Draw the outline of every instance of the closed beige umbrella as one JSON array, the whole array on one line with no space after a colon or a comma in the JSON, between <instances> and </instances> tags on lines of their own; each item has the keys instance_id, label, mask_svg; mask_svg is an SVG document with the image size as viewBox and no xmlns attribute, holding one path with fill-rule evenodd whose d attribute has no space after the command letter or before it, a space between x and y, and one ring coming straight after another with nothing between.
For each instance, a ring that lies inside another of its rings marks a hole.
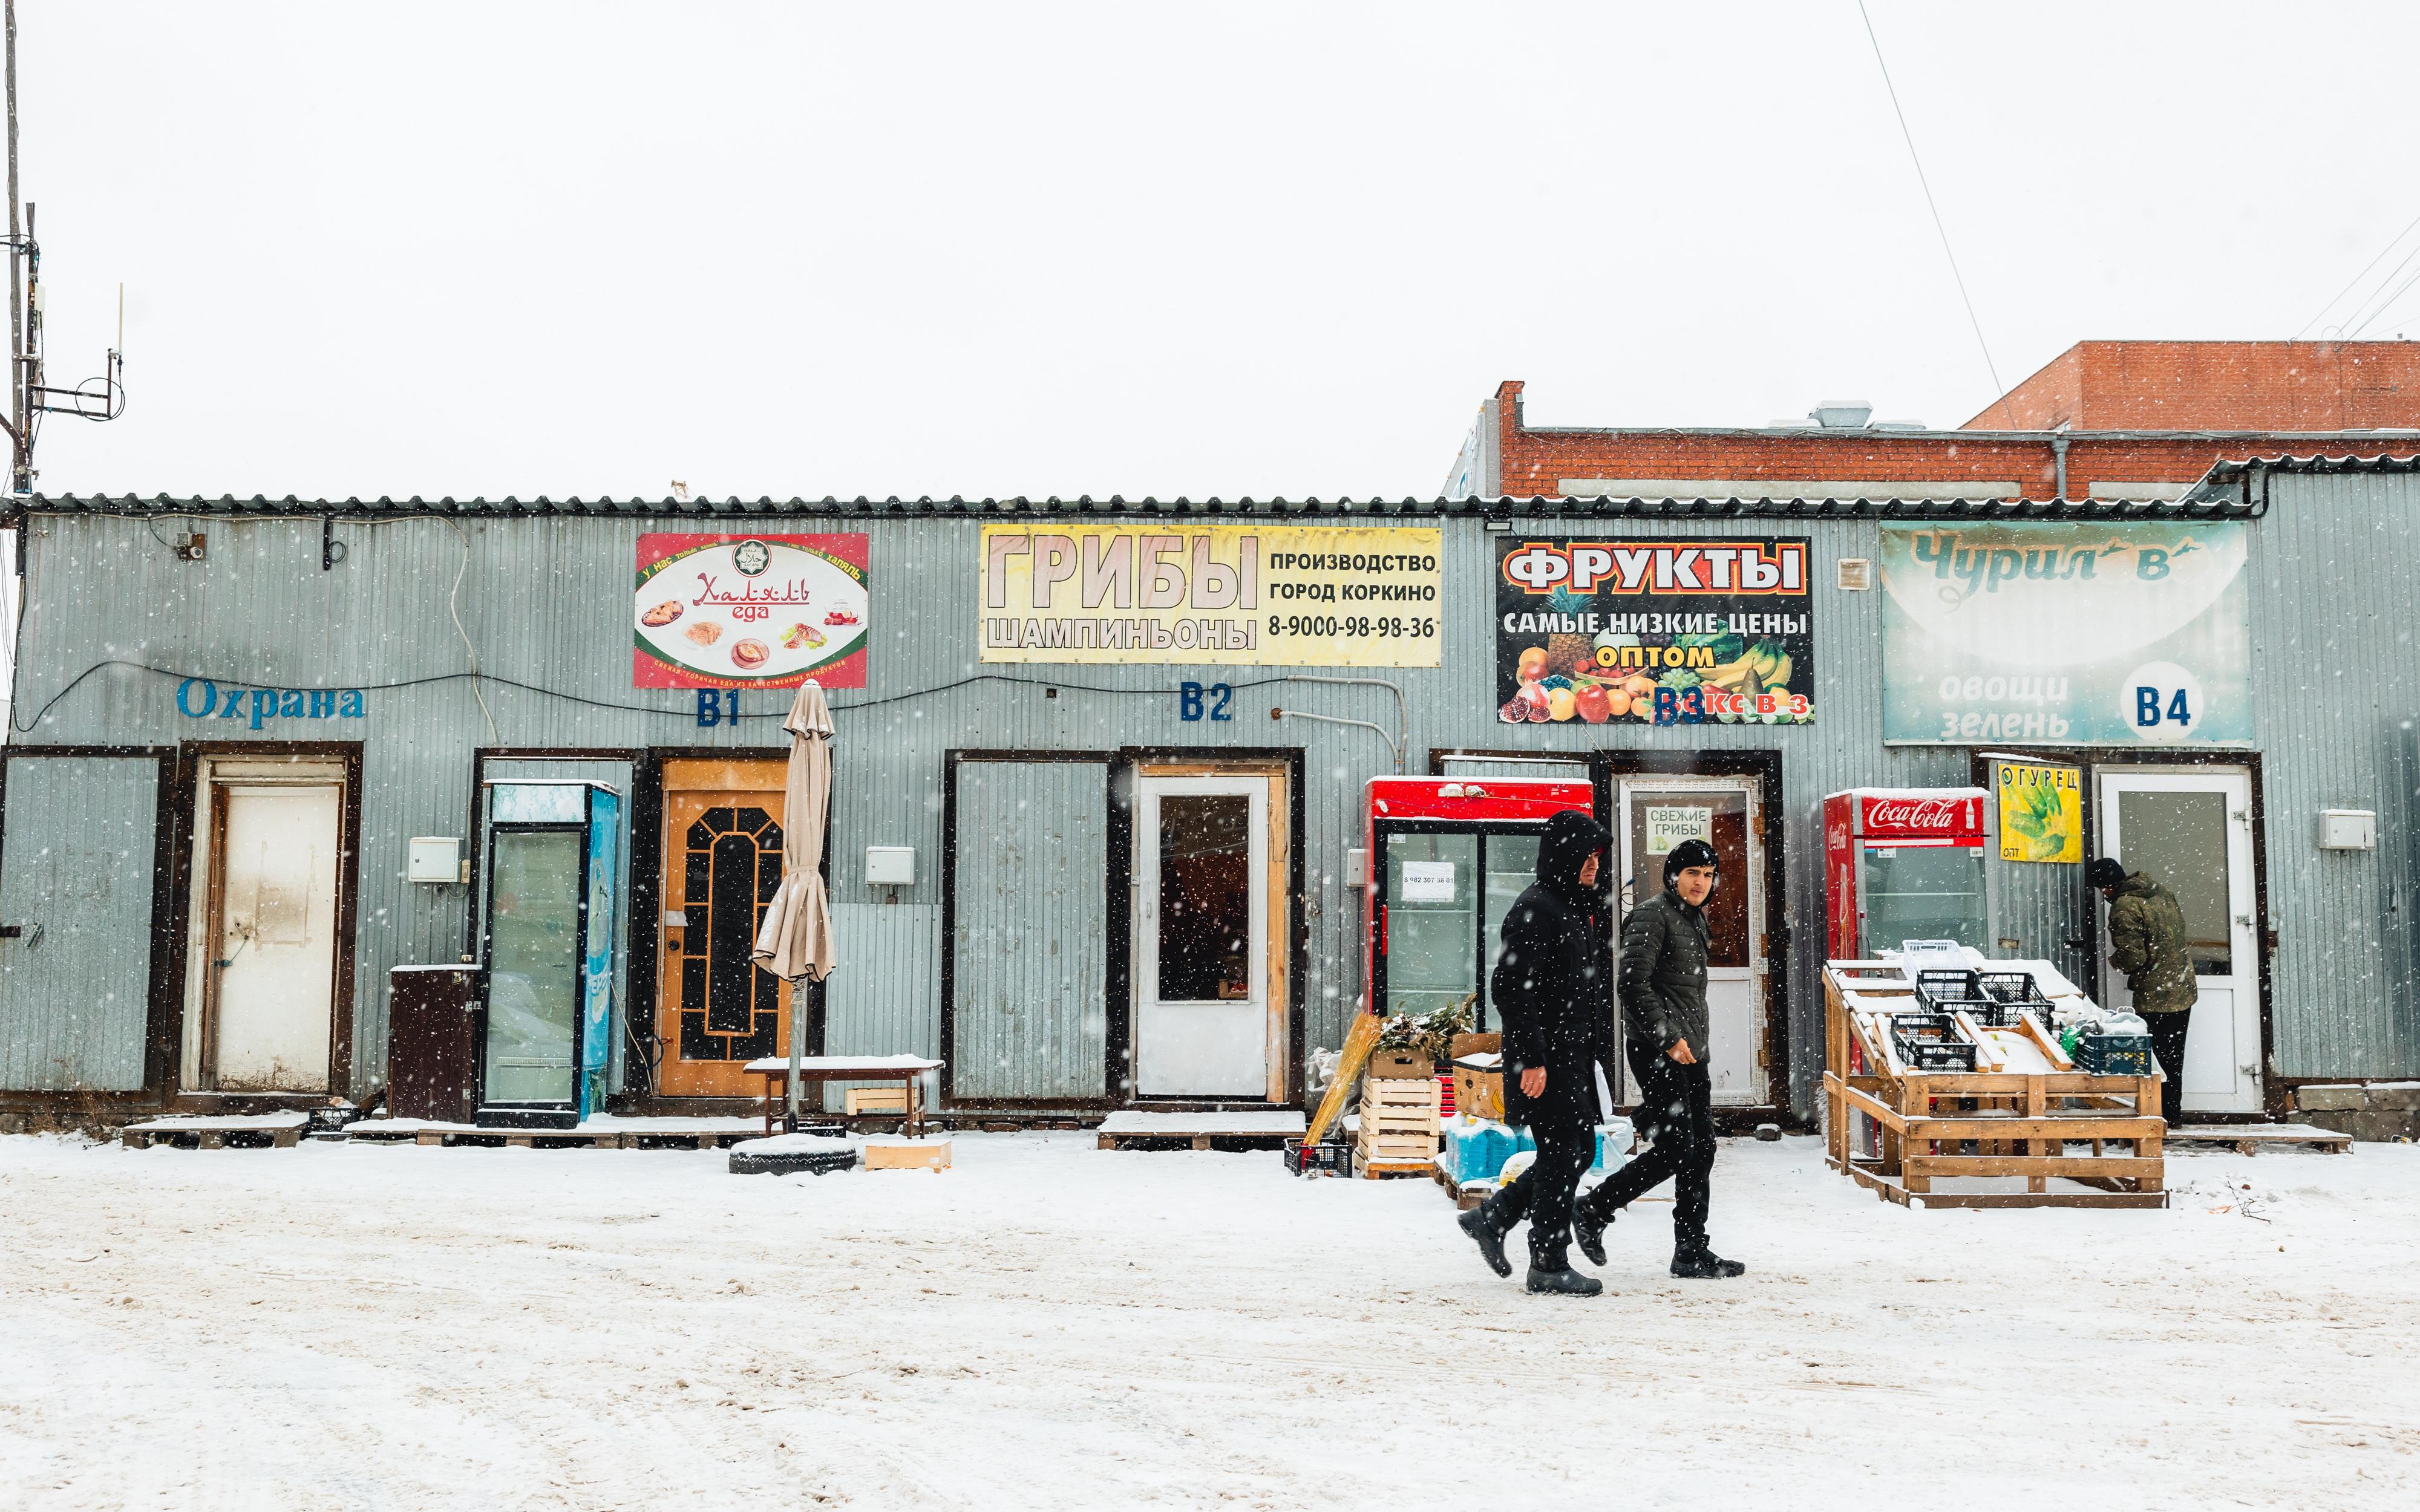
<instances>
[{"instance_id":1,"label":"closed beige umbrella","mask_svg":"<svg viewBox=\"0 0 2420 1512\"><path fill-rule=\"evenodd\" d=\"M793 737L786 771L783 876L753 945L752 959L758 967L794 984L787 1088L789 1124L796 1127L800 1095L799 1063L803 1057L807 1012L799 996L806 980L825 980L837 964L829 899L820 868L828 819L831 779L830 743L834 729L820 684L811 679L800 686L783 728Z\"/></svg>"}]
</instances>

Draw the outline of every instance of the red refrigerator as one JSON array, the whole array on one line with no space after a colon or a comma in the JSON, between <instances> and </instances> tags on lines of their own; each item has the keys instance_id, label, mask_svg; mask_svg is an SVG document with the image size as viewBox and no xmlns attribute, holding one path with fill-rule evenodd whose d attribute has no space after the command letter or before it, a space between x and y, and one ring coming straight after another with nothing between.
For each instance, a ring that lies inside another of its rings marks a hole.
<instances>
[{"instance_id":1,"label":"red refrigerator","mask_svg":"<svg viewBox=\"0 0 2420 1512\"><path fill-rule=\"evenodd\" d=\"M1979 949L1986 947L1984 805L1989 795L1980 788L1922 789L1868 789L1837 793L1823 799L1828 959L1872 959L1879 949L1896 949L1908 939L1950 940Z\"/></svg>"}]
</instances>

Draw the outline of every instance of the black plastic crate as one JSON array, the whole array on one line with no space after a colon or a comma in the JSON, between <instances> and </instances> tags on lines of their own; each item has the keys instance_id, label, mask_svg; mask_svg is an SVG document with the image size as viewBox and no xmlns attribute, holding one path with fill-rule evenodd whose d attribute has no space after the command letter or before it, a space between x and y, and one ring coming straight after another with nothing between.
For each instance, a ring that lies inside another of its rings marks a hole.
<instances>
[{"instance_id":1,"label":"black plastic crate","mask_svg":"<svg viewBox=\"0 0 2420 1512\"><path fill-rule=\"evenodd\" d=\"M2000 1008L2008 1024L2012 1024L2018 1013L2031 1010L2047 1024L2052 1008L2050 1001L2040 990L2031 972L1978 972L1978 986L1980 992Z\"/></svg>"},{"instance_id":2,"label":"black plastic crate","mask_svg":"<svg viewBox=\"0 0 2420 1512\"><path fill-rule=\"evenodd\" d=\"M1918 970L1914 985L1916 1002L1923 1011L1941 1014L1966 1012L1980 1026L2009 1027L2014 1022L1997 1000L1985 993L1977 971L1962 969Z\"/></svg>"},{"instance_id":3,"label":"black plastic crate","mask_svg":"<svg viewBox=\"0 0 2420 1512\"><path fill-rule=\"evenodd\" d=\"M1288 1140L1283 1150L1286 1168L1295 1176L1316 1175L1351 1177L1355 1146L1351 1142L1332 1139L1314 1146L1307 1146L1299 1140Z\"/></svg>"},{"instance_id":4,"label":"black plastic crate","mask_svg":"<svg viewBox=\"0 0 2420 1512\"><path fill-rule=\"evenodd\" d=\"M1891 1033L1902 1061L1913 1071L1975 1071L1977 1062L1977 1045L1961 1038L1958 1026L1947 1013L1896 1013L1889 1018Z\"/></svg>"},{"instance_id":5,"label":"black plastic crate","mask_svg":"<svg viewBox=\"0 0 2420 1512\"><path fill-rule=\"evenodd\" d=\"M2079 1037L2072 1057L2079 1070L2094 1075L2150 1075L2159 1073L2149 1036L2137 1034L2096 1034Z\"/></svg>"}]
</instances>

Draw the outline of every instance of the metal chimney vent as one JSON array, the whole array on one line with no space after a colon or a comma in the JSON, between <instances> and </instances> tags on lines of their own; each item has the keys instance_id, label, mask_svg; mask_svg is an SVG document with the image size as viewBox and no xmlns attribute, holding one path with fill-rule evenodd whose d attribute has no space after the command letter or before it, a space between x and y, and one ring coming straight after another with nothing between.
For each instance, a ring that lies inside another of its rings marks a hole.
<instances>
[{"instance_id":1,"label":"metal chimney vent","mask_svg":"<svg viewBox=\"0 0 2420 1512\"><path fill-rule=\"evenodd\" d=\"M1847 401L1824 401L1810 411L1810 417L1823 428L1864 428L1874 411L1870 402L1851 400Z\"/></svg>"}]
</instances>

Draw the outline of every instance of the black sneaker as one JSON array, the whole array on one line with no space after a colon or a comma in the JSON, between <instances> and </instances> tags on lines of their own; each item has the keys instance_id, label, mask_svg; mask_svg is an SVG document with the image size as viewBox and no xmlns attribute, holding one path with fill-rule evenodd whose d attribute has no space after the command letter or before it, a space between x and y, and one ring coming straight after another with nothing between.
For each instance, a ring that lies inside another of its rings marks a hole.
<instances>
[{"instance_id":1,"label":"black sneaker","mask_svg":"<svg viewBox=\"0 0 2420 1512\"><path fill-rule=\"evenodd\" d=\"M1615 1221L1615 1212L1607 1212L1601 1219L1590 1212L1585 1199L1575 1199L1572 1223L1575 1240L1583 1255L1591 1264L1601 1267L1608 1263L1604 1244L1604 1233Z\"/></svg>"},{"instance_id":2,"label":"black sneaker","mask_svg":"<svg viewBox=\"0 0 2420 1512\"><path fill-rule=\"evenodd\" d=\"M1677 1278L1699 1279L1734 1278L1744 1274L1745 1268L1742 1262L1722 1258L1708 1249L1676 1253L1670 1266L1670 1274Z\"/></svg>"},{"instance_id":3,"label":"black sneaker","mask_svg":"<svg viewBox=\"0 0 2420 1512\"><path fill-rule=\"evenodd\" d=\"M1603 1283L1595 1278L1587 1276L1568 1267L1553 1271L1543 1270L1533 1265L1528 1270L1526 1281L1526 1290L1532 1293L1551 1293L1583 1297L1597 1296L1603 1289Z\"/></svg>"},{"instance_id":4,"label":"black sneaker","mask_svg":"<svg viewBox=\"0 0 2420 1512\"><path fill-rule=\"evenodd\" d=\"M1504 1234L1493 1227L1485 1217L1487 1208L1483 1205L1459 1216L1457 1221L1461 1228L1477 1242L1487 1264L1502 1278L1512 1275L1512 1266L1504 1252Z\"/></svg>"}]
</instances>

